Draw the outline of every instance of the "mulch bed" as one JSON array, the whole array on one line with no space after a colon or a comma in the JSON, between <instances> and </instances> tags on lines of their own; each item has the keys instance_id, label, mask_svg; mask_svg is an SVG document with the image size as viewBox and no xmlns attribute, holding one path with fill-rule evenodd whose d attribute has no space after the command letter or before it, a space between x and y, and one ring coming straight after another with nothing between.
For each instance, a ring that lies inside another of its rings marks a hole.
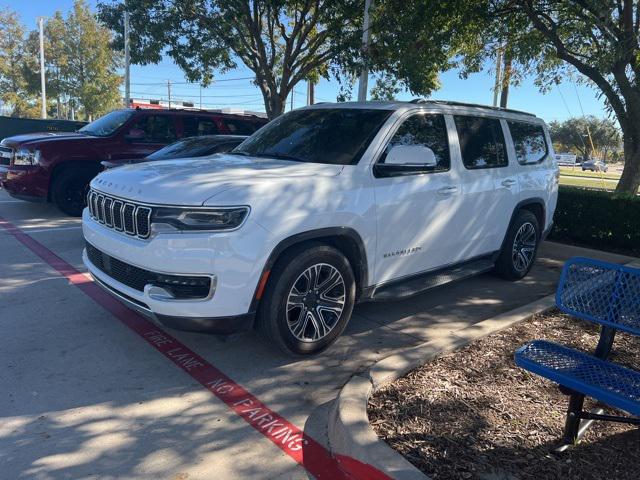
<instances>
[{"instance_id":1,"label":"mulch bed","mask_svg":"<svg viewBox=\"0 0 640 480\"><path fill-rule=\"evenodd\" d=\"M458 351L442 356L378 391L370 399L368 413L370 421L377 434L412 463L433 479L479 479L483 480L546 479L577 479L640 480L640 428L622 424L595 421L580 444L559 455L550 453L562 435L568 398L560 393L556 385L515 366L512 355L515 349L529 340L542 338L590 352L595 348L599 333L595 326L552 312L477 341ZM640 370L640 338L618 332L610 360ZM591 409L595 405L587 401L586 407Z\"/></svg>"}]
</instances>

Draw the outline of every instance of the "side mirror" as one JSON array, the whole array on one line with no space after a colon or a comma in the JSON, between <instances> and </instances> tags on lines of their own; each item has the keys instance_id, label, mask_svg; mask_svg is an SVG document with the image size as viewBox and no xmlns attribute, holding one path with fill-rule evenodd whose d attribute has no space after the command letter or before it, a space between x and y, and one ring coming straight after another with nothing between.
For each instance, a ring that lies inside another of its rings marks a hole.
<instances>
[{"instance_id":1,"label":"side mirror","mask_svg":"<svg viewBox=\"0 0 640 480\"><path fill-rule=\"evenodd\" d=\"M386 157L384 164L389 165L431 167L437 167L437 160L432 149L422 145L396 145L391 148Z\"/></svg>"},{"instance_id":2,"label":"side mirror","mask_svg":"<svg viewBox=\"0 0 640 480\"><path fill-rule=\"evenodd\" d=\"M141 129L135 128L131 130L125 135L125 140L132 141L143 140L145 136L145 131Z\"/></svg>"}]
</instances>

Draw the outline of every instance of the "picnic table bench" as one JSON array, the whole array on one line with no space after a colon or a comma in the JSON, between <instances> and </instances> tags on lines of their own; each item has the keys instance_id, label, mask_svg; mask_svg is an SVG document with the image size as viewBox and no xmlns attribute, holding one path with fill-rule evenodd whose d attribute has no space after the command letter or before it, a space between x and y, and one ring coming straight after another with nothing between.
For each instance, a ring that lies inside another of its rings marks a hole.
<instances>
[{"instance_id":1,"label":"picnic table bench","mask_svg":"<svg viewBox=\"0 0 640 480\"><path fill-rule=\"evenodd\" d=\"M601 333L593 355L544 340L535 340L519 348L515 353L515 362L518 366L559 384L562 391L570 396L562 441L555 451L563 451L578 441L594 419L640 425L640 372L608 361L617 330L640 337L640 269L583 258L575 257L566 262L556 294L556 304L559 310L583 320L601 325ZM605 415L602 410L584 411L584 400L587 395L605 405L626 412L632 416Z\"/></svg>"}]
</instances>

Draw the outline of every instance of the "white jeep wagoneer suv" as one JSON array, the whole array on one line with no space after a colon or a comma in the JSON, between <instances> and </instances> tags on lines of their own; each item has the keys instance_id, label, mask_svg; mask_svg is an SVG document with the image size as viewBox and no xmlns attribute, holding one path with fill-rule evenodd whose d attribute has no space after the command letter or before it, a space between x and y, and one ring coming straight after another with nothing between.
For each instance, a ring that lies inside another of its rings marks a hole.
<instances>
[{"instance_id":1,"label":"white jeep wagoneer suv","mask_svg":"<svg viewBox=\"0 0 640 480\"><path fill-rule=\"evenodd\" d=\"M170 327L227 334L255 326L272 341L291 354L311 354L328 347L344 330L356 301L398 298L492 269L506 279L517 280L529 273L539 244L551 227L557 196L558 172L546 124L535 116L521 112L448 102L415 101L411 102L320 104L292 111L267 124L229 153L190 160L152 162L109 170L93 179L82 221L86 243L83 259L95 281L133 308Z\"/></svg>"}]
</instances>

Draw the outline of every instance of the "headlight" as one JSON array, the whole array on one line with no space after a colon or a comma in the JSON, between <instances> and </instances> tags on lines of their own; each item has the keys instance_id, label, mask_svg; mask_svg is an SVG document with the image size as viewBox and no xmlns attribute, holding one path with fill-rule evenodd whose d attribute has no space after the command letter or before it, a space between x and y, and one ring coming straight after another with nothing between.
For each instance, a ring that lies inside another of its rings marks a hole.
<instances>
[{"instance_id":1,"label":"headlight","mask_svg":"<svg viewBox=\"0 0 640 480\"><path fill-rule=\"evenodd\" d=\"M15 153L13 165L35 165L39 163L41 153L40 150L36 150L32 151L27 149L20 149Z\"/></svg>"},{"instance_id":2,"label":"headlight","mask_svg":"<svg viewBox=\"0 0 640 480\"><path fill-rule=\"evenodd\" d=\"M231 230L239 227L243 223L249 212L249 207L207 208L198 209L163 207L155 207L152 214L151 223L170 225L179 230L200 231L214 231Z\"/></svg>"}]
</instances>

